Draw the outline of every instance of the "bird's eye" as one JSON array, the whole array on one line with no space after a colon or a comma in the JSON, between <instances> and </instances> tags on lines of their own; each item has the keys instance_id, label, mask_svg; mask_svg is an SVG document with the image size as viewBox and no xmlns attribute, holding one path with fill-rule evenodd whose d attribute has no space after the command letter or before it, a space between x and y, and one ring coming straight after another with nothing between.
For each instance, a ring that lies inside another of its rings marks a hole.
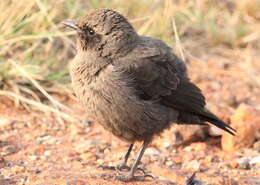
<instances>
[{"instance_id":1,"label":"bird's eye","mask_svg":"<svg viewBox=\"0 0 260 185\"><path fill-rule=\"evenodd\" d=\"M90 35L94 35L94 33L95 33L93 29L89 28L88 31Z\"/></svg>"}]
</instances>

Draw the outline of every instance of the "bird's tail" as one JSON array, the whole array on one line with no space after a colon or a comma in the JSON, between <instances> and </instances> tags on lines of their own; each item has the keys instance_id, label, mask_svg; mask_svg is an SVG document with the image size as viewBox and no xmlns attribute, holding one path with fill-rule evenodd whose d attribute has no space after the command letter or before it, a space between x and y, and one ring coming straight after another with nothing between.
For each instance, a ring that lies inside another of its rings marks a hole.
<instances>
[{"instance_id":1,"label":"bird's tail","mask_svg":"<svg viewBox=\"0 0 260 185\"><path fill-rule=\"evenodd\" d=\"M236 131L236 130L223 121L221 120L216 116L212 113L206 109L205 110L200 116L200 118L204 121L210 122L211 123L217 127L231 134L231 135L235 135Z\"/></svg>"}]
</instances>

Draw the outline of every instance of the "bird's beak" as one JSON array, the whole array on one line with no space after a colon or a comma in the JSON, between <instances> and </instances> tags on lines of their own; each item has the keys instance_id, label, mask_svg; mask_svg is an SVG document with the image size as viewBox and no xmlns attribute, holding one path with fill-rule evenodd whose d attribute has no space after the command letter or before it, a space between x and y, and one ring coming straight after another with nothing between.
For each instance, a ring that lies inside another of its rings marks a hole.
<instances>
[{"instance_id":1,"label":"bird's beak","mask_svg":"<svg viewBox=\"0 0 260 185\"><path fill-rule=\"evenodd\" d=\"M61 23L71 28L80 33L82 33L82 29L78 26L78 24L73 21L62 21Z\"/></svg>"}]
</instances>

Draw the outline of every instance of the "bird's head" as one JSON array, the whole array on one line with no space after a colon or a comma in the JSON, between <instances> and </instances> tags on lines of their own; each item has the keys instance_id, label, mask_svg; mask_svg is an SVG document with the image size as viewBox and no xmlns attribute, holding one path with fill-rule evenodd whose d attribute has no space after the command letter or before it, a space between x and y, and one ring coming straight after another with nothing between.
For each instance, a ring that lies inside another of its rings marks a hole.
<instances>
[{"instance_id":1,"label":"bird's head","mask_svg":"<svg viewBox=\"0 0 260 185\"><path fill-rule=\"evenodd\" d=\"M103 56L112 56L118 54L124 55L124 52L131 49L138 38L138 36L131 24L119 13L113 10L109 9L97 9L89 12L84 17L78 24L72 21L63 21L62 23L71 28L77 31L78 35L78 49L85 51L89 51L96 52Z\"/></svg>"}]
</instances>

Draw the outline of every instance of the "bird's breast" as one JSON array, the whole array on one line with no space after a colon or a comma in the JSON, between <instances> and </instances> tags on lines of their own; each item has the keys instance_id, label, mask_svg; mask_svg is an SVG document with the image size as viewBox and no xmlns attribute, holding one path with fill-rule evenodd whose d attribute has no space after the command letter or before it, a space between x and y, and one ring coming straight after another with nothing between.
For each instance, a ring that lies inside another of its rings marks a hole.
<instances>
[{"instance_id":1,"label":"bird's breast","mask_svg":"<svg viewBox=\"0 0 260 185\"><path fill-rule=\"evenodd\" d=\"M132 85L132 79L127 76L119 70L115 69L113 65L108 65L105 69L101 70L97 75L91 75L86 68L83 73L79 71L77 66L70 70L72 80L73 88L81 104L83 104L89 120L100 123L106 130L108 130L118 137L131 142L137 140L141 140L148 135L152 135L166 126L169 121L168 110L160 105L147 101L140 100L135 89Z\"/></svg>"}]
</instances>

